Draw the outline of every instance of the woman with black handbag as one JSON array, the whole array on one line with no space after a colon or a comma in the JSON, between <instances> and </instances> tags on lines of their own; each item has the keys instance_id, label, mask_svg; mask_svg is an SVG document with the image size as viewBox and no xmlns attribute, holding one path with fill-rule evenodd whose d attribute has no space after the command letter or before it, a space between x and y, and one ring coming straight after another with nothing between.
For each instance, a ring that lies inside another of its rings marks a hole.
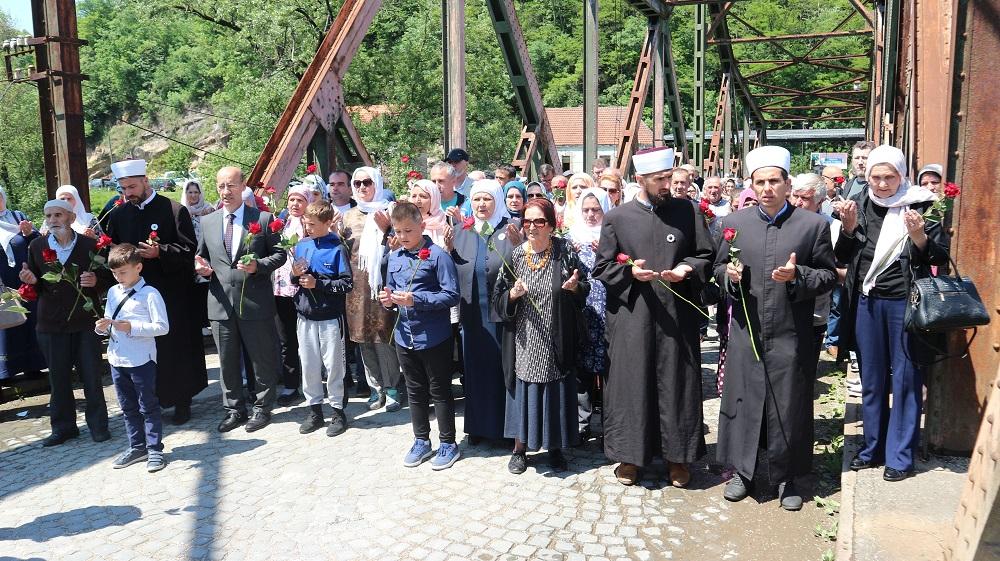
<instances>
[{"instance_id":1,"label":"woman with black handbag","mask_svg":"<svg viewBox=\"0 0 1000 561\"><path fill-rule=\"evenodd\" d=\"M840 320L842 346L857 350L861 370L864 447L852 460L850 466L855 471L885 464L883 478L887 481L900 481L914 474L914 454L919 442L923 378L921 367L914 360L917 351L912 335L906 331L904 322L911 285L919 277L929 275L930 266L948 264L948 239L939 222L925 219L924 214L936 199L933 193L908 181L905 154L891 145L882 145L873 150L869 156L866 169L867 189L841 204L839 209L842 231L835 249L837 262L849 264L845 285L849 300L849 310ZM893 408L889 408L889 394L893 396Z\"/></svg>"}]
</instances>

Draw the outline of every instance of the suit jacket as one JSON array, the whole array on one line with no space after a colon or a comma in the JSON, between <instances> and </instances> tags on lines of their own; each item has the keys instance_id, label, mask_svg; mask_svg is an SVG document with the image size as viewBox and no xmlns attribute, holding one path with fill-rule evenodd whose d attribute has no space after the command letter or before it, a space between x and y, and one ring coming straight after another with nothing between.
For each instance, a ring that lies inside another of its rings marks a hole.
<instances>
[{"instance_id":1,"label":"suit jacket","mask_svg":"<svg viewBox=\"0 0 1000 561\"><path fill-rule=\"evenodd\" d=\"M238 240L234 238L233 243L238 245L236 259L231 259L223 244L223 223L226 213L224 208L202 218L202 238L197 253L207 261L214 271L209 283L208 318L215 321L231 319L258 320L272 319L276 313L271 276L274 271L283 265L287 257L286 252L275 246L280 240L280 233L271 232L270 224L275 218L269 213L248 207L244 211L241 236ZM257 273L247 274L237 268L240 258L249 253L255 254L257 259ZM262 231L251 239L248 250L246 240L249 224L259 222Z\"/></svg>"}]
</instances>

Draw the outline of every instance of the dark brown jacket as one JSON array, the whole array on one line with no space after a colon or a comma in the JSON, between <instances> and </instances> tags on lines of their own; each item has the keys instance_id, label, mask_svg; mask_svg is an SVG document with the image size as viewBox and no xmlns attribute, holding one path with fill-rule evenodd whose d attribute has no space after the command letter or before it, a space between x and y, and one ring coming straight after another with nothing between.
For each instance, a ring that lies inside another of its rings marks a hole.
<instances>
[{"instance_id":1,"label":"dark brown jacket","mask_svg":"<svg viewBox=\"0 0 1000 561\"><path fill-rule=\"evenodd\" d=\"M84 309L84 302L81 297L77 303L78 292L65 280L54 283L42 279L45 273L59 269L51 264L46 264L43 257L43 250L49 249L49 234L34 239L29 246L27 262L29 268L38 279L36 286L38 297L38 303L36 315L36 328L39 333L74 333L85 329L93 330L96 319L95 312ZM92 238L78 234L76 243L65 266L75 264L78 268L77 277L90 266L90 254L95 251L97 241ZM84 288L83 293L91 298L99 315L103 310L101 297L114 282L112 277L107 269L95 267L94 271L97 275L97 286L92 288ZM61 265L57 259L54 264Z\"/></svg>"}]
</instances>

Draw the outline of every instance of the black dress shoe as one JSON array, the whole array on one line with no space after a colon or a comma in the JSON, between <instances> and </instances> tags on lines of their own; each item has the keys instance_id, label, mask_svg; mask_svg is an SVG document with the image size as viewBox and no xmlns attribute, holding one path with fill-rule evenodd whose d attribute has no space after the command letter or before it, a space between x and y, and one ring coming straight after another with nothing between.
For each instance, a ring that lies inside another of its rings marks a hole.
<instances>
[{"instance_id":1,"label":"black dress shoe","mask_svg":"<svg viewBox=\"0 0 1000 561\"><path fill-rule=\"evenodd\" d=\"M513 474L522 474L526 471L527 465L527 460L525 452L516 452L512 454L508 466L509 472Z\"/></svg>"},{"instance_id":2,"label":"black dress shoe","mask_svg":"<svg viewBox=\"0 0 1000 561\"><path fill-rule=\"evenodd\" d=\"M867 461L860 458L860 455L855 455L851 461L849 466L851 470L856 471L877 467L881 463L876 461L872 460Z\"/></svg>"},{"instance_id":3,"label":"black dress shoe","mask_svg":"<svg viewBox=\"0 0 1000 561\"><path fill-rule=\"evenodd\" d=\"M245 429L248 433L257 431L269 425L271 421L270 414L259 411L258 412L254 412L250 419L246 422Z\"/></svg>"},{"instance_id":4,"label":"black dress shoe","mask_svg":"<svg viewBox=\"0 0 1000 561\"><path fill-rule=\"evenodd\" d=\"M884 471L883 478L885 481L892 482L896 482L901 481L905 479L914 475L914 471L902 471L894 469L895 468L886 467Z\"/></svg>"},{"instance_id":5,"label":"black dress shoe","mask_svg":"<svg viewBox=\"0 0 1000 561\"><path fill-rule=\"evenodd\" d=\"M109 431L105 430L103 431L95 432L91 431L92 440L99 443L104 442L110 440L111 436Z\"/></svg>"},{"instance_id":6,"label":"black dress shoe","mask_svg":"<svg viewBox=\"0 0 1000 561\"><path fill-rule=\"evenodd\" d=\"M42 440L42 447L49 447L59 445L71 439L79 437L79 432L70 432L68 433L54 433Z\"/></svg>"},{"instance_id":7,"label":"black dress shoe","mask_svg":"<svg viewBox=\"0 0 1000 561\"><path fill-rule=\"evenodd\" d=\"M191 409L190 404L177 404L175 407L171 422L174 425L182 425L191 419Z\"/></svg>"},{"instance_id":8,"label":"black dress shoe","mask_svg":"<svg viewBox=\"0 0 1000 561\"><path fill-rule=\"evenodd\" d=\"M800 511L803 505L803 500L795 485L794 481L787 481L780 484L778 490L780 500L780 504L783 509L789 511Z\"/></svg>"},{"instance_id":9,"label":"black dress shoe","mask_svg":"<svg viewBox=\"0 0 1000 561\"><path fill-rule=\"evenodd\" d=\"M247 417L245 413L233 411L233 412L228 413L224 420L218 425L217 430L221 433L228 432L247 422Z\"/></svg>"}]
</instances>

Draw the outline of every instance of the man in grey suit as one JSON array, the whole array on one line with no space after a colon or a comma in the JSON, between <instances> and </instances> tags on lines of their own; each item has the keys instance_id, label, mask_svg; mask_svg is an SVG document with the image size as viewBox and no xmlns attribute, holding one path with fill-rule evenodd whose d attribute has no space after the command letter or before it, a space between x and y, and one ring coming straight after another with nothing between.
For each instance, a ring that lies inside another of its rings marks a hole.
<instances>
[{"instance_id":1,"label":"man in grey suit","mask_svg":"<svg viewBox=\"0 0 1000 561\"><path fill-rule=\"evenodd\" d=\"M270 411L276 399L276 384L279 374L279 350L274 318L276 311L270 275L286 261L286 253L276 246L281 235L271 231L272 215L244 205L242 198L245 182L242 171L236 167L224 167L218 171L216 180L222 208L202 219L202 239L195 258L197 273L209 279L208 316L219 353L223 402L227 415L217 428L221 432L228 432L245 423L247 433L259 430L270 423ZM256 380L252 416L247 418L241 366L242 349L246 349Z\"/></svg>"}]
</instances>

